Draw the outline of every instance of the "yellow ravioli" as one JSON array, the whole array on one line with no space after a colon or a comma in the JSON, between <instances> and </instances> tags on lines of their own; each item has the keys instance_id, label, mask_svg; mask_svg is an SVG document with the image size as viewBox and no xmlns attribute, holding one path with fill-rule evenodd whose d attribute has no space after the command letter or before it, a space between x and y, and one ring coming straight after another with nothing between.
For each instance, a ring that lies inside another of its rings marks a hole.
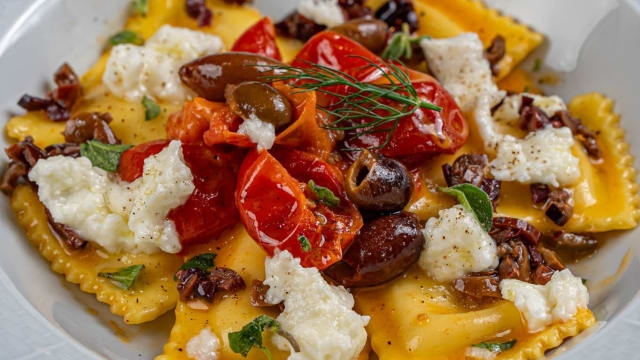
<instances>
[{"instance_id":1,"label":"yellow ravioli","mask_svg":"<svg viewBox=\"0 0 640 360\"><path fill-rule=\"evenodd\" d=\"M528 334L519 312L510 301L499 301L485 308L472 311L456 306L452 301L454 291L449 286L435 282L414 265L406 274L390 283L374 289L365 289L356 291L356 308L361 313L371 316L371 322L367 328L372 348L381 360L394 359L418 359L425 360L464 359L466 348L472 345L495 338L497 334L508 331L508 335L503 335L504 340L518 340L514 348L500 355L497 359L536 359L543 355L545 350L558 346L565 338L575 335L595 322L593 315L588 309L580 309L575 319L559 324L555 324L538 333Z\"/></svg>"},{"instance_id":2,"label":"yellow ravioli","mask_svg":"<svg viewBox=\"0 0 640 360\"><path fill-rule=\"evenodd\" d=\"M473 0L416 0L414 5L419 18L420 26L418 30L419 34L440 38L453 37L465 32L474 32L478 34L485 47L488 47L496 35L501 35L505 38L506 54L499 64L499 73L496 79L501 79L507 75L530 53L541 44L544 39L542 35L515 21L510 17L499 14L497 10L486 8L481 1ZM373 0L366 2L376 10L386 0Z\"/></svg>"},{"instance_id":3,"label":"yellow ravioli","mask_svg":"<svg viewBox=\"0 0 640 360\"><path fill-rule=\"evenodd\" d=\"M619 116L612 112L613 101L595 93L576 97L568 105L569 110L573 116L580 118L587 127L598 134L598 142L603 152L603 162L598 164L593 163L577 141L572 151L580 160L581 179L568 189L573 190L574 210L572 218L561 228L571 232L601 232L613 230L629 229L635 227L640 216L639 207L638 186L635 181L636 171L633 167L632 158L628 152L628 145L624 140L624 132L619 126ZM444 163L451 163L459 156L466 153L483 153L483 146L474 123L470 121L471 130L468 142L454 155L442 155L435 157L420 170L426 185L417 191L407 209L416 213L424 220L437 215L438 211L453 205L454 201L451 197L438 192L435 187L445 185L441 167ZM495 211L500 215L521 218L535 225L540 231L547 232L560 228L544 215L542 211L533 207L530 194L529 186L513 182L503 182L499 205Z\"/></svg>"},{"instance_id":4,"label":"yellow ravioli","mask_svg":"<svg viewBox=\"0 0 640 360\"><path fill-rule=\"evenodd\" d=\"M226 232L217 240L190 249L184 258L189 258L198 254L212 252L217 254L215 260L216 266L229 268L237 272L243 279L247 287L243 290L231 295L227 294L221 294L217 295L214 302L208 305L208 310L198 310L194 309L184 302L179 302L176 308L176 322L173 328L168 342L165 346L163 355L158 356L155 360L167 360L186 359L186 343L203 329L207 327L220 339L222 346L221 351L221 359L243 359L240 355L232 352L229 347L227 336L229 332L238 331L245 325L262 313L274 317L278 316L274 308L264 308L254 307L250 304L251 292L251 284L253 280L264 281L264 262L266 254L263 250L246 232L243 226L240 224ZM265 332L264 343L271 351L274 359L286 359L289 353L278 351L271 343L268 332ZM248 358L258 360L264 358L264 354L259 349L253 349L249 354Z\"/></svg>"},{"instance_id":5,"label":"yellow ravioli","mask_svg":"<svg viewBox=\"0 0 640 360\"><path fill-rule=\"evenodd\" d=\"M13 193L10 200L10 205L16 216L19 224L25 232L27 238L43 257L49 261L53 270L64 275L68 281L80 285L81 290L90 293L94 293L99 301L109 304L112 312L123 317L126 323L137 324L153 320L174 307L178 297L173 279L173 275L182 262L180 258L174 254L160 253L148 255L144 254L135 255L129 254L110 254L91 243L83 250L69 251L50 230L43 206L30 186L20 185ZM142 263L145 267L130 290L121 289L106 279L97 276L97 272L110 271Z\"/></svg>"}]
</instances>

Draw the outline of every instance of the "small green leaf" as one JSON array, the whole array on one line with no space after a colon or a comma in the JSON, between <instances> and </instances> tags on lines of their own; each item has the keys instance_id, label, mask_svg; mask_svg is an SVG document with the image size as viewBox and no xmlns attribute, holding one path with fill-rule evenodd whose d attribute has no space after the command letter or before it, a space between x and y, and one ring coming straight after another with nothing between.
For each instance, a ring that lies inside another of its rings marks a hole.
<instances>
[{"instance_id":1,"label":"small green leaf","mask_svg":"<svg viewBox=\"0 0 640 360\"><path fill-rule=\"evenodd\" d=\"M127 44L141 45L144 43L144 39L140 37L137 33L128 30L124 30L113 35L109 40L112 45Z\"/></svg>"},{"instance_id":2,"label":"small green leaf","mask_svg":"<svg viewBox=\"0 0 640 360\"><path fill-rule=\"evenodd\" d=\"M394 34L389 43L382 53L381 58L389 60L410 60L413 55L413 45L418 44L425 38L432 38L429 36L421 36L417 37L410 34L409 25L403 22L402 29L404 31Z\"/></svg>"},{"instance_id":3,"label":"small green leaf","mask_svg":"<svg viewBox=\"0 0 640 360\"><path fill-rule=\"evenodd\" d=\"M318 200L324 203L329 206L334 207L338 206L340 204L340 200L332 191L325 187L316 185L313 180L309 180L308 184L310 188L314 193L317 196Z\"/></svg>"},{"instance_id":4,"label":"small green leaf","mask_svg":"<svg viewBox=\"0 0 640 360\"><path fill-rule=\"evenodd\" d=\"M132 0L132 5L134 12L144 17L147 15L148 11L148 0Z\"/></svg>"},{"instance_id":5,"label":"small green leaf","mask_svg":"<svg viewBox=\"0 0 640 360\"><path fill-rule=\"evenodd\" d=\"M106 144L96 140L89 140L89 141L81 145L80 154L91 161L92 165L104 169L104 170L113 172L117 171L122 153L132 147L132 145L112 144Z\"/></svg>"},{"instance_id":6,"label":"small green leaf","mask_svg":"<svg viewBox=\"0 0 640 360\"><path fill-rule=\"evenodd\" d=\"M195 256L191 258L185 263L180 267L176 273L181 270L187 270L191 268L196 268L204 271L208 271L212 267L214 266L214 260L217 255L214 253L206 253L200 254ZM174 274L174 280L177 280L177 276Z\"/></svg>"},{"instance_id":7,"label":"small green leaf","mask_svg":"<svg viewBox=\"0 0 640 360\"><path fill-rule=\"evenodd\" d=\"M526 93L530 93L531 89L529 85L526 85L524 88L523 92Z\"/></svg>"},{"instance_id":8,"label":"small green leaf","mask_svg":"<svg viewBox=\"0 0 640 360\"><path fill-rule=\"evenodd\" d=\"M304 252L308 252L311 250L311 246L310 243L307 238L303 235L301 235L298 239Z\"/></svg>"},{"instance_id":9,"label":"small green leaf","mask_svg":"<svg viewBox=\"0 0 640 360\"><path fill-rule=\"evenodd\" d=\"M254 345L265 353L268 359L271 359L271 353L262 343L262 335L263 331L268 329L273 331L277 331L280 329L280 325L278 321L266 315L260 315L243 327L240 331L234 332L230 332L228 335L229 345L232 351L246 357Z\"/></svg>"},{"instance_id":10,"label":"small green leaf","mask_svg":"<svg viewBox=\"0 0 640 360\"><path fill-rule=\"evenodd\" d=\"M144 265L133 265L119 270L115 272L99 272L97 276L109 279L115 284L120 287L124 289L130 289L133 284L140 273L144 269Z\"/></svg>"},{"instance_id":11,"label":"small green leaf","mask_svg":"<svg viewBox=\"0 0 640 360\"><path fill-rule=\"evenodd\" d=\"M438 190L445 193L456 197L459 203L474 214L475 217L484 229L488 232L492 228L493 209L491 201L488 195L481 189L471 184L465 184L456 185L448 188L439 187Z\"/></svg>"},{"instance_id":12,"label":"small green leaf","mask_svg":"<svg viewBox=\"0 0 640 360\"><path fill-rule=\"evenodd\" d=\"M536 72L540 70L542 66L542 59L536 57L533 69L533 72Z\"/></svg>"},{"instance_id":13,"label":"small green leaf","mask_svg":"<svg viewBox=\"0 0 640 360\"><path fill-rule=\"evenodd\" d=\"M145 108L145 121L148 121L158 117L161 111L159 105L150 98L145 95L142 100L142 103Z\"/></svg>"},{"instance_id":14,"label":"small green leaf","mask_svg":"<svg viewBox=\"0 0 640 360\"><path fill-rule=\"evenodd\" d=\"M513 340L511 341L499 343L493 343L483 342L478 344L474 344L473 347L483 348L489 350L493 352L500 352L505 351L510 349L515 345L516 341L517 340Z\"/></svg>"},{"instance_id":15,"label":"small green leaf","mask_svg":"<svg viewBox=\"0 0 640 360\"><path fill-rule=\"evenodd\" d=\"M585 278L581 279L583 285L585 285L587 283L587 279L583 279Z\"/></svg>"}]
</instances>

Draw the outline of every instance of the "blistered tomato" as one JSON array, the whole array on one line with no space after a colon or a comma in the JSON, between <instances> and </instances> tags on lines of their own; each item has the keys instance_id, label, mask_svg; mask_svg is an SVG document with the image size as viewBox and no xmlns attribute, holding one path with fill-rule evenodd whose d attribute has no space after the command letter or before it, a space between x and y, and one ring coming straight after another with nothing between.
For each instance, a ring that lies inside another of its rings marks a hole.
<instances>
[{"instance_id":1,"label":"blistered tomato","mask_svg":"<svg viewBox=\"0 0 640 360\"><path fill-rule=\"evenodd\" d=\"M362 218L354 204L349 201L343 187L341 174L337 169L313 155L296 150L283 148L272 151L273 155L266 151L253 151L245 159L240 169L236 191L236 204L241 220L250 235L272 256L276 250L287 250L300 259L303 266L323 269L340 260L344 249L349 245L362 225ZM314 185L326 188L338 199L338 203L330 204L321 201L312 188L310 180Z\"/></svg>"},{"instance_id":2,"label":"blistered tomato","mask_svg":"<svg viewBox=\"0 0 640 360\"><path fill-rule=\"evenodd\" d=\"M238 218L234 203L233 191L235 186L235 176L233 158L200 144L182 144L183 159L193 174L194 191L184 204L170 211L167 218L173 221L183 246L204 241L217 237L225 229L237 223ZM122 153L118 171L121 178L125 181L132 182L143 174L144 159L159 152L168 145L169 140L160 140L138 145Z\"/></svg>"},{"instance_id":3,"label":"blistered tomato","mask_svg":"<svg viewBox=\"0 0 640 360\"><path fill-rule=\"evenodd\" d=\"M253 25L238 38L232 47L230 51L239 52L249 52L269 57L279 61L282 60L279 49L276 43L275 28L272 21L269 17L265 17Z\"/></svg>"}]
</instances>

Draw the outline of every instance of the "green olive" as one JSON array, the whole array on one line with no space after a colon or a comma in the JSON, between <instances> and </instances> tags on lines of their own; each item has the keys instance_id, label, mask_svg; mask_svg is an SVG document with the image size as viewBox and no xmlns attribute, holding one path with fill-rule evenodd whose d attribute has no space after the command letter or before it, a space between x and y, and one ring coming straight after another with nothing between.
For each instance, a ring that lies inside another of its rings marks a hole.
<instances>
[{"instance_id":1,"label":"green olive","mask_svg":"<svg viewBox=\"0 0 640 360\"><path fill-rule=\"evenodd\" d=\"M254 116L263 121L273 124L276 129L287 125L292 122L293 114L292 106L287 98L275 88L265 83L253 81L243 82L237 85L228 85L225 92L225 96L227 103L233 112L244 119L250 118Z\"/></svg>"}]
</instances>

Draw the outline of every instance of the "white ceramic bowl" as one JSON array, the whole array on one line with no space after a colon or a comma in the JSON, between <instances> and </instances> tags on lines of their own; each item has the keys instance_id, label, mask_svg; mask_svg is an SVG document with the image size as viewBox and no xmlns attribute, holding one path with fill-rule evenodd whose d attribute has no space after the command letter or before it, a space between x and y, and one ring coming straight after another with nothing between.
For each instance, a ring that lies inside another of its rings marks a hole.
<instances>
[{"instance_id":1,"label":"white ceramic bowl","mask_svg":"<svg viewBox=\"0 0 640 360\"><path fill-rule=\"evenodd\" d=\"M149 359L159 352L167 338L173 321L173 314L169 313L151 324L126 327L119 318L110 314L108 308L49 270L49 264L28 244L10 212L5 197L0 202L6 215L0 219L0 227L4 232L0 260L0 358L81 359L104 357L114 359ZM549 40L524 66L532 66L533 58L544 57L546 64L563 71L564 82L547 90L568 99L575 94L598 91L616 100L616 111L622 114L622 123L634 154L640 154L640 123L636 120L640 114L640 0L486 0L489 4L499 8L545 33ZM0 5L0 98L4 120L19 110L14 104L24 92L41 93L59 64L67 60L80 72L85 71L98 57L107 36L122 27L131 0L1 0ZM640 330L640 311L638 291L640 287L640 246L637 240L640 229L628 232L621 232L593 257L573 267L576 273L589 280L592 307L601 323L595 330L568 342L559 352L562 359L640 358L640 343L636 338ZM277 20L294 7L296 0L256 0L256 6ZM125 344L119 338L113 326L121 327L131 341ZM3 138L1 146L6 147L7 141ZM627 261L620 265L627 254Z\"/></svg>"}]
</instances>

